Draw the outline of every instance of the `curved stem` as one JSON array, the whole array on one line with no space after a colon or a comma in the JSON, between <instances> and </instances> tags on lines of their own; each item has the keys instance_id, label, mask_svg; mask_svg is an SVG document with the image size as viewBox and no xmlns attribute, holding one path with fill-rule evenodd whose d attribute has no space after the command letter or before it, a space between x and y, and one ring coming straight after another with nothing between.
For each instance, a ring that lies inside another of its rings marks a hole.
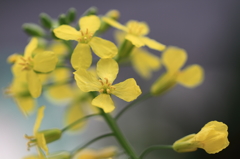
<instances>
[{"instance_id":1,"label":"curved stem","mask_svg":"<svg viewBox=\"0 0 240 159\"><path fill-rule=\"evenodd\" d=\"M123 113L125 112L137 103L141 101L145 100L153 96L151 94L150 92L148 93L147 93L143 95L137 99L130 103L126 106L116 115L115 120L118 120Z\"/></svg>"},{"instance_id":2,"label":"curved stem","mask_svg":"<svg viewBox=\"0 0 240 159\"><path fill-rule=\"evenodd\" d=\"M93 139L88 142L79 148L75 150L74 150L72 154L75 154L88 146L96 141L106 137L112 136L115 134L111 133L107 133L105 134L104 134Z\"/></svg>"},{"instance_id":3,"label":"curved stem","mask_svg":"<svg viewBox=\"0 0 240 159\"><path fill-rule=\"evenodd\" d=\"M84 117L79 119L67 126L61 130L62 132L62 133L67 130L74 126L80 122L81 122L91 117L101 115L99 114L91 114L93 115L88 115Z\"/></svg>"},{"instance_id":4,"label":"curved stem","mask_svg":"<svg viewBox=\"0 0 240 159\"><path fill-rule=\"evenodd\" d=\"M143 159L143 157L147 155L149 153L154 150L163 149L172 149L172 145L157 145L149 147L143 151L139 157L139 159Z\"/></svg>"}]
</instances>

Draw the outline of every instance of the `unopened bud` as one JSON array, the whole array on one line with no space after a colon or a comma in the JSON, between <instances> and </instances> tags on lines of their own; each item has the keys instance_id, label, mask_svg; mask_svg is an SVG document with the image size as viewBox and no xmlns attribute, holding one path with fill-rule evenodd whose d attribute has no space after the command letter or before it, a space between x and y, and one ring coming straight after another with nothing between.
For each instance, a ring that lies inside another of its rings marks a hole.
<instances>
[{"instance_id":1,"label":"unopened bud","mask_svg":"<svg viewBox=\"0 0 240 159\"><path fill-rule=\"evenodd\" d=\"M42 13L39 15L41 24L45 27L49 29L52 28L52 21L51 17L47 14L46 13Z\"/></svg>"},{"instance_id":2,"label":"unopened bud","mask_svg":"<svg viewBox=\"0 0 240 159\"><path fill-rule=\"evenodd\" d=\"M41 37L44 36L45 32L44 31L39 25L31 23L24 23L22 27L25 32L30 35L33 36Z\"/></svg>"},{"instance_id":3,"label":"unopened bud","mask_svg":"<svg viewBox=\"0 0 240 159\"><path fill-rule=\"evenodd\" d=\"M66 16L69 23L74 21L76 17L76 9L74 8L70 8L68 11L67 16Z\"/></svg>"}]
</instances>

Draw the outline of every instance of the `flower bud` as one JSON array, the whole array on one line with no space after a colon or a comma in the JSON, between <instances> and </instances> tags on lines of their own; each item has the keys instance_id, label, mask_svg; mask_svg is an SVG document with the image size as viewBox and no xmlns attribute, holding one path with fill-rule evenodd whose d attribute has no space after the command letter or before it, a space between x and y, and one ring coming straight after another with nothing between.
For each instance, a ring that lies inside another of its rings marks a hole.
<instances>
[{"instance_id":1,"label":"flower bud","mask_svg":"<svg viewBox=\"0 0 240 159\"><path fill-rule=\"evenodd\" d=\"M45 13L42 13L39 15L41 24L46 28L50 29L51 27L52 29L52 21L49 15Z\"/></svg>"},{"instance_id":2,"label":"flower bud","mask_svg":"<svg viewBox=\"0 0 240 159\"><path fill-rule=\"evenodd\" d=\"M180 153L185 152L189 152L196 151L197 149L197 145L194 144L194 138L196 134L192 134L187 136L186 136L178 140L173 144L173 148L175 151Z\"/></svg>"},{"instance_id":3,"label":"flower bud","mask_svg":"<svg viewBox=\"0 0 240 159\"><path fill-rule=\"evenodd\" d=\"M49 129L47 130L40 131L37 133L43 133L45 138L46 143L50 143L57 140L61 138L61 134L62 134L61 130L57 129Z\"/></svg>"},{"instance_id":4,"label":"flower bud","mask_svg":"<svg viewBox=\"0 0 240 159\"><path fill-rule=\"evenodd\" d=\"M61 14L58 18L59 25L61 25L68 24L68 20L65 14Z\"/></svg>"},{"instance_id":5,"label":"flower bud","mask_svg":"<svg viewBox=\"0 0 240 159\"><path fill-rule=\"evenodd\" d=\"M76 17L76 9L74 8L70 8L68 11L67 15L66 16L69 23L74 21Z\"/></svg>"},{"instance_id":6,"label":"flower bud","mask_svg":"<svg viewBox=\"0 0 240 159\"><path fill-rule=\"evenodd\" d=\"M97 15L97 11L98 11L96 7L91 7L85 11L82 16L96 15Z\"/></svg>"},{"instance_id":7,"label":"flower bud","mask_svg":"<svg viewBox=\"0 0 240 159\"><path fill-rule=\"evenodd\" d=\"M118 20L120 16L120 14L118 10L110 10L110 11L106 13L105 17L106 17L110 18L114 20ZM98 33L103 33L107 31L111 26L107 23L104 21L102 21L101 24L100 29L99 27Z\"/></svg>"},{"instance_id":8,"label":"flower bud","mask_svg":"<svg viewBox=\"0 0 240 159\"><path fill-rule=\"evenodd\" d=\"M31 23L25 23L25 25L24 23L22 27L23 29L28 35L33 36L41 37L44 36L45 32L44 31L39 25Z\"/></svg>"}]
</instances>

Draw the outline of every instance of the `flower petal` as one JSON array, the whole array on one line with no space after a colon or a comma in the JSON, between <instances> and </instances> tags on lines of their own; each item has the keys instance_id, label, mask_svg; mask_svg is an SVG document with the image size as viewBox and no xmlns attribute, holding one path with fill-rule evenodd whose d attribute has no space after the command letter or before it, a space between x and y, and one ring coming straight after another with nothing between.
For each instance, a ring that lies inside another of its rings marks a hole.
<instances>
[{"instance_id":1,"label":"flower petal","mask_svg":"<svg viewBox=\"0 0 240 159\"><path fill-rule=\"evenodd\" d=\"M97 73L98 75L102 80L106 78L111 84L112 84L114 80L115 80L119 70L119 68L118 63L114 60L109 58L107 59L100 59L97 64Z\"/></svg>"},{"instance_id":2,"label":"flower petal","mask_svg":"<svg viewBox=\"0 0 240 159\"><path fill-rule=\"evenodd\" d=\"M139 36L131 35L132 34L127 34L125 37L125 39L130 40L128 41L133 42L131 43L137 47L141 47L145 45L145 44L141 39Z\"/></svg>"},{"instance_id":3,"label":"flower petal","mask_svg":"<svg viewBox=\"0 0 240 159\"><path fill-rule=\"evenodd\" d=\"M113 86L114 87L116 88L112 91L112 95L113 94L122 99L128 102L129 102L135 99L142 93L140 88L137 84L135 80L136 79L131 78L129 79L128 79L124 81Z\"/></svg>"},{"instance_id":4,"label":"flower petal","mask_svg":"<svg viewBox=\"0 0 240 159\"><path fill-rule=\"evenodd\" d=\"M67 126L71 124L81 118L84 117L84 113L82 109L81 105L78 104L80 103L75 103L73 104L69 107L67 108L64 121L65 121L65 125ZM87 123L83 121L75 125L68 130L72 131L76 131L82 128L82 127Z\"/></svg>"},{"instance_id":5,"label":"flower petal","mask_svg":"<svg viewBox=\"0 0 240 159\"><path fill-rule=\"evenodd\" d=\"M34 58L33 57L34 65L33 69L36 71L44 73L50 72L54 70L56 66L58 60L57 55L53 52L49 51L46 51L36 54Z\"/></svg>"},{"instance_id":6,"label":"flower petal","mask_svg":"<svg viewBox=\"0 0 240 159\"><path fill-rule=\"evenodd\" d=\"M48 156L48 149L45 138L43 133L37 133L36 137L37 141L37 146L44 150Z\"/></svg>"},{"instance_id":7,"label":"flower petal","mask_svg":"<svg viewBox=\"0 0 240 159\"><path fill-rule=\"evenodd\" d=\"M23 97L19 96L15 96L17 97L14 97L14 99L16 102L18 106L24 115L27 116L31 113L32 113L35 107L35 102L33 98L29 96L24 97L23 95Z\"/></svg>"},{"instance_id":8,"label":"flower petal","mask_svg":"<svg viewBox=\"0 0 240 159\"><path fill-rule=\"evenodd\" d=\"M135 69L137 73L141 75L143 78L148 79L151 77L152 71L155 71L159 69L161 65L160 64L160 58L150 53L143 49L137 48L135 48L132 52L132 60L133 68Z\"/></svg>"},{"instance_id":9,"label":"flower petal","mask_svg":"<svg viewBox=\"0 0 240 159\"><path fill-rule=\"evenodd\" d=\"M93 37L89 43L89 44L91 47L94 53L101 58L113 58L118 52L118 50L115 44L110 41L97 37Z\"/></svg>"},{"instance_id":10,"label":"flower petal","mask_svg":"<svg viewBox=\"0 0 240 159\"><path fill-rule=\"evenodd\" d=\"M92 100L92 105L99 107L103 109L105 113L109 113L113 111L115 108L114 104L110 96L111 95L105 94L100 94Z\"/></svg>"},{"instance_id":11,"label":"flower petal","mask_svg":"<svg viewBox=\"0 0 240 159\"><path fill-rule=\"evenodd\" d=\"M41 123L44 116L44 112L45 106L42 106L38 109L37 116L34 127L33 132L34 135L36 135L39 129Z\"/></svg>"},{"instance_id":12,"label":"flower petal","mask_svg":"<svg viewBox=\"0 0 240 159\"><path fill-rule=\"evenodd\" d=\"M162 61L163 63L166 67L169 73L174 73L178 72L180 68L184 65L187 59L187 55L185 51L185 50L175 47L171 46L169 47L163 52L162 57Z\"/></svg>"},{"instance_id":13,"label":"flower petal","mask_svg":"<svg viewBox=\"0 0 240 159\"><path fill-rule=\"evenodd\" d=\"M37 74L32 70L28 70L30 71L27 71L27 75L28 87L29 91L32 96L32 97L36 98L40 96L41 94L42 89L42 85L40 79L39 79Z\"/></svg>"},{"instance_id":14,"label":"flower petal","mask_svg":"<svg viewBox=\"0 0 240 159\"><path fill-rule=\"evenodd\" d=\"M24 58L32 57L32 52L37 48L38 44L38 39L34 37L34 38L31 39L31 40L25 48L24 53Z\"/></svg>"},{"instance_id":15,"label":"flower petal","mask_svg":"<svg viewBox=\"0 0 240 159\"><path fill-rule=\"evenodd\" d=\"M182 71L181 71L177 77L177 79L178 83L179 83L187 87L194 87L202 83L204 76L204 71L202 67L198 65L192 65L188 67Z\"/></svg>"},{"instance_id":16,"label":"flower petal","mask_svg":"<svg viewBox=\"0 0 240 159\"><path fill-rule=\"evenodd\" d=\"M146 45L150 48L153 49L160 51L163 51L166 47L166 46L154 40L147 37L140 37L141 41L143 41L145 44Z\"/></svg>"},{"instance_id":17,"label":"flower petal","mask_svg":"<svg viewBox=\"0 0 240 159\"><path fill-rule=\"evenodd\" d=\"M55 35L56 36L61 39L66 40L74 40L78 41L78 40L81 36L80 32L78 31L74 28L68 25L62 25L58 27L53 30L53 31Z\"/></svg>"},{"instance_id":18,"label":"flower petal","mask_svg":"<svg viewBox=\"0 0 240 159\"><path fill-rule=\"evenodd\" d=\"M143 22L139 22L134 20L131 20L126 23L126 27L128 28L129 33L135 34L138 35L145 35L149 33L149 28L147 24L148 23Z\"/></svg>"},{"instance_id":19,"label":"flower petal","mask_svg":"<svg viewBox=\"0 0 240 159\"><path fill-rule=\"evenodd\" d=\"M112 19L107 17L104 17L101 19L110 25L118 29L122 30L126 32L128 31L128 28L125 26Z\"/></svg>"},{"instance_id":20,"label":"flower petal","mask_svg":"<svg viewBox=\"0 0 240 159\"><path fill-rule=\"evenodd\" d=\"M99 29L101 22L98 16L94 15L89 15L91 16L85 16L81 18L80 17L79 24L81 31L86 32L86 31L91 33L92 34L93 34Z\"/></svg>"},{"instance_id":21,"label":"flower petal","mask_svg":"<svg viewBox=\"0 0 240 159\"><path fill-rule=\"evenodd\" d=\"M79 88L84 92L95 91L99 91L99 89L100 89L102 85L101 84L95 76L89 72L84 69L80 69L82 68L79 69L75 72L73 74Z\"/></svg>"},{"instance_id":22,"label":"flower petal","mask_svg":"<svg viewBox=\"0 0 240 159\"><path fill-rule=\"evenodd\" d=\"M55 99L59 100L63 100L68 99L73 97L73 93L74 94L72 89L69 84L63 84L59 85L56 85L49 87L47 91L48 91L48 93L49 97Z\"/></svg>"},{"instance_id":23,"label":"flower petal","mask_svg":"<svg viewBox=\"0 0 240 159\"><path fill-rule=\"evenodd\" d=\"M76 70L80 68L85 69L89 68L91 66L92 60L92 56L90 48L88 44L85 44L79 43L74 50L71 57L71 61L72 67Z\"/></svg>"}]
</instances>

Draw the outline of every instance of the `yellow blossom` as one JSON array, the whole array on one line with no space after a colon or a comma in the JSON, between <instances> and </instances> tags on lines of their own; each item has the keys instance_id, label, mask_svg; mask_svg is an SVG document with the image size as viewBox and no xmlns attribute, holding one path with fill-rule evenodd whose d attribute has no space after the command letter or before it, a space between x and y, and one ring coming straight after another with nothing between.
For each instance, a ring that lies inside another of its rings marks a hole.
<instances>
[{"instance_id":1,"label":"yellow blossom","mask_svg":"<svg viewBox=\"0 0 240 159\"><path fill-rule=\"evenodd\" d=\"M26 144L28 145L28 149L33 146L36 146L38 151L38 155L41 157L43 157L46 155L42 152L45 152L48 156L48 150L47 143L49 143L59 139L61 136L61 130L57 129L51 129L40 131L39 130L40 125L44 116L44 112L45 106L41 106L38 110L37 116L33 130L33 136L31 136L25 135L25 138L31 140Z\"/></svg>"},{"instance_id":2,"label":"yellow blossom","mask_svg":"<svg viewBox=\"0 0 240 159\"><path fill-rule=\"evenodd\" d=\"M85 149L81 151L74 156L74 159L107 159L115 156L117 151L118 150L114 147L109 147L102 149L98 150L90 149Z\"/></svg>"},{"instance_id":3,"label":"yellow blossom","mask_svg":"<svg viewBox=\"0 0 240 159\"><path fill-rule=\"evenodd\" d=\"M150 78L153 71L155 71L159 70L161 65L160 60L158 57L150 53L146 50L141 48L134 48L131 53L130 55L130 59L132 63L134 70L141 76L146 79L148 79ZM117 41L117 43L121 44L120 43L123 41L125 34L122 32L117 32L115 33L115 37Z\"/></svg>"},{"instance_id":4,"label":"yellow blossom","mask_svg":"<svg viewBox=\"0 0 240 159\"><path fill-rule=\"evenodd\" d=\"M228 138L228 133L227 129L228 129L227 125L221 122L215 121L210 121L212 122L208 122L197 134L192 134L182 138L176 141L173 145L173 149L178 152L189 152L197 150L197 148L201 148L205 150L206 152L210 154L214 154L219 152L226 148L229 144Z\"/></svg>"},{"instance_id":5,"label":"yellow blossom","mask_svg":"<svg viewBox=\"0 0 240 159\"><path fill-rule=\"evenodd\" d=\"M110 95L112 94L128 102L129 102L137 98L141 93L141 91L135 80L132 78L128 79L123 82L113 85L112 84L116 77L118 73L119 69L118 64L115 60L111 59L100 59L98 63L97 64L97 75L98 75L100 79L99 80L92 74L86 70L84 69L78 69L74 74L75 79L79 88L84 92L94 91L98 91L100 94L92 100L92 105L102 108L107 114L115 109L115 107Z\"/></svg>"},{"instance_id":6,"label":"yellow blossom","mask_svg":"<svg viewBox=\"0 0 240 159\"><path fill-rule=\"evenodd\" d=\"M118 51L117 48L114 43L111 42L98 37L94 37L94 33L99 29L101 23L100 18L94 15L89 15L91 16L86 16L79 19L79 21L80 31L78 31L74 28L68 25L62 25L58 27L53 30L55 35L59 38L65 40L73 40L78 41L78 44L74 50L71 57L71 63L74 69L82 68L86 69L89 68L92 62L92 57L90 48L92 49L95 54L101 58L112 58L116 55Z\"/></svg>"},{"instance_id":7,"label":"yellow blossom","mask_svg":"<svg viewBox=\"0 0 240 159\"><path fill-rule=\"evenodd\" d=\"M159 77L156 82L152 85L151 89L151 93L155 95L161 94L162 93L167 90L168 90L173 87L176 83L178 83L186 87L191 88L195 87L202 83L204 76L204 71L202 67L196 64L188 66L188 67L183 70L180 70L181 68L185 63L187 59L187 54L185 50L176 47L170 46L163 52L162 57L162 63L166 68L167 72L163 75Z\"/></svg>"},{"instance_id":8,"label":"yellow blossom","mask_svg":"<svg viewBox=\"0 0 240 159\"><path fill-rule=\"evenodd\" d=\"M28 45L26 47L24 52L24 56L20 56L14 64L12 68L12 72L17 79L21 75L26 73L26 79L28 84L28 88L32 97L36 98L40 96L42 88L42 86L41 81L36 72L46 73L50 72L54 70L57 62L58 61L57 57L54 52L49 51L45 51L37 54L33 57L32 55L33 51L37 48L38 41L37 38L32 38Z\"/></svg>"},{"instance_id":9,"label":"yellow blossom","mask_svg":"<svg viewBox=\"0 0 240 159\"><path fill-rule=\"evenodd\" d=\"M147 37L146 36L149 32L149 28L147 24L144 22L140 22L133 20L128 21L125 26L112 19L107 17L103 17L103 21L104 21L116 28L121 30L127 33L125 37L126 40L133 42L131 43L137 47L148 46L149 48L161 51L165 49L165 45L162 44L154 40Z\"/></svg>"},{"instance_id":10,"label":"yellow blossom","mask_svg":"<svg viewBox=\"0 0 240 159\"><path fill-rule=\"evenodd\" d=\"M34 109L36 104L35 101L31 95L28 89L28 85L26 80L24 76L24 75L21 76L17 78L14 78L12 83L5 91L6 94L13 98L13 99L17 104L20 109L25 116L29 115Z\"/></svg>"}]
</instances>

